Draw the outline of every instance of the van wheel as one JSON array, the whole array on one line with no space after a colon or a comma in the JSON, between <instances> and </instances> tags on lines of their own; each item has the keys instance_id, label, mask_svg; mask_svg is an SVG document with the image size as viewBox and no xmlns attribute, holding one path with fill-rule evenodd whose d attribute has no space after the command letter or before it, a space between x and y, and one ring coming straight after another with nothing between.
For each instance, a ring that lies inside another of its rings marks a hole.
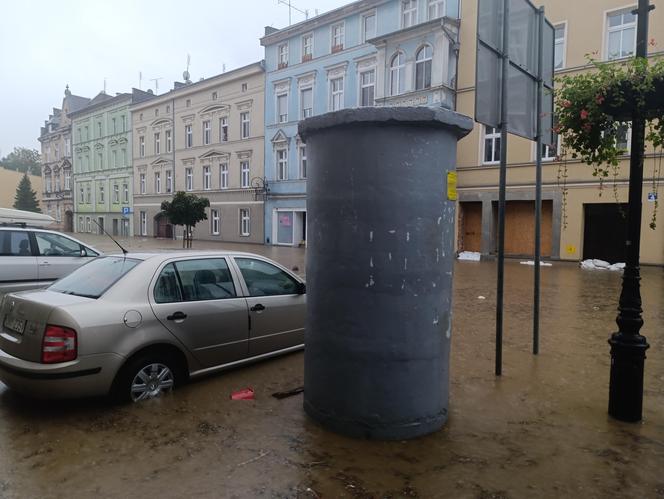
<instances>
[{"instance_id":1,"label":"van wheel","mask_svg":"<svg viewBox=\"0 0 664 499\"><path fill-rule=\"evenodd\" d=\"M140 355L128 361L118 374L112 392L113 398L120 402L139 402L169 394L184 381L185 377L182 367L175 357L167 355L153 355Z\"/></svg>"}]
</instances>

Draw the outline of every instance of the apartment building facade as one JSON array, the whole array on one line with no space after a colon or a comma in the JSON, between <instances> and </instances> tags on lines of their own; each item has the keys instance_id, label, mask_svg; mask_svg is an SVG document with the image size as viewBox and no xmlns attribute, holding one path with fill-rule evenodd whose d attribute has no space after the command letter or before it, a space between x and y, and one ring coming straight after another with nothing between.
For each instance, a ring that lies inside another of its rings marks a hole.
<instances>
[{"instance_id":1,"label":"apartment building facade","mask_svg":"<svg viewBox=\"0 0 664 499\"><path fill-rule=\"evenodd\" d=\"M263 135L264 131L264 63L258 62L194 83L176 83L174 89L151 100L132 106L133 147L134 221L137 236L173 238L183 236L182 227L176 228L161 212L161 203L172 198L176 191L189 192L209 199L208 219L196 225L194 237L198 239L238 242L263 243L264 189Z\"/></svg>"},{"instance_id":2,"label":"apartment building facade","mask_svg":"<svg viewBox=\"0 0 664 499\"><path fill-rule=\"evenodd\" d=\"M618 204L628 202L629 154L625 154L620 162L614 197L613 180L606 180L601 191L598 178L592 176L592 169L567 155L558 147L543 147L543 187L542 254L546 257L568 260L598 258L611 261L624 261L624 243L626 220ZM586 0L582 2L563 2L555 0L542 0L534 4L544 6L546 16L555 26L555 60L556 76L577 74L589 70L586 53L600 60L618 62L634 55L636 34L636 17L630 13L637 5L623 0ZM460 141L458 151L458 250L477 251L489 256L496 252L497 205L500 147L500 131L476 123L473 132ZM506 255L532 255L534 251L535 146L533 142L514 136L508 136L506 231ZM465 0L463 4L461 27L461 47L458 83L457 111L474 116L474 91L476 40L477 0ZM655 205L652 194L653 173L660 156L649 148L645 155L644 172L641 262L648 264L664 264L664 232L659 228L653 232L648 227ZM651 55L662 51L664 36L664 9L655 9L650 15L650 36L657 45L648 47ZM620 145L628 151L630 143L629 127L625 126Z\"/></svg>"},{"instance_id":3,"label":"apartment building facade","mask_svg":"<svg viewBox=\"0 0 664 499\"><path fill-rule=\"evenodd\" d=\"M70 232L74 231L74 201L72 193L73 183L73 170L71 120L70 114L75 112L88 104L90 99L72 94L67 84L65 90L61 108L54 108L52 113L41 128L39 140L41 146L42 166L41 171L43 191L41 195L44 212L52 217L57 221L50 226L55 229Z\"/></svg>"},{"instance_id":4,"label":"apartment building facade","mask_svg":"<svg viewBox=\"0 0 664 499\"><path fill-rule=\"evenodd\" d=\"M120 93L114 96L101 92L83 108L71 114L72 121L74 170L75 228L76 232L103 233L103 230L113 235L126 237L134 234L132 219L128 214L132 208L132 185L131 124L129 106L153 97L151 93L133 89L131 93Z\"/></svg>"},{"instance_id":5,"label":"apartment building facade","mask_svg":"<svg viewBox=\"0 0 664 499\"><path fill-rule=\"evenodd\" d=\"M265 210L265 243L295 246L306 243L306 189L307 163L306 146L297 135L297 122L311 116L346 108L380 105L442 105L453 109L457 66L459 0L361 0L281 30L267 28L261 43L265 48L266 73L265 90L265 174L269 189Z\"/></svg>"}]
</instances>

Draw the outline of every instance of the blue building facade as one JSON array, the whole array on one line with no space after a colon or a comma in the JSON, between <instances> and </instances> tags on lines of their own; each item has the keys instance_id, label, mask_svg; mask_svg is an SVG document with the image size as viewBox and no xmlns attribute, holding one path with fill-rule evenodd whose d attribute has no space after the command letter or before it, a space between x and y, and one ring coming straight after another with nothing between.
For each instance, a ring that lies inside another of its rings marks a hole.
<instances>
[{"instance_id":1,"label":"blue building facade","mask_svg":"<svg viewBox=\"0 0 664 499\"><path fill-rule=\"evenodd\" d=\"M307 163L306 148L297 135L297 122L308 117L345 108L387 105L423 105L455 107L456 70L458 49L459 0L361 0L281 30L268 27L261 43L265 48L266 74L265 103L265 173L268 189L265 205L265 243L295 246L306 243L306 189Z\"/></svg>"}]
</instances>

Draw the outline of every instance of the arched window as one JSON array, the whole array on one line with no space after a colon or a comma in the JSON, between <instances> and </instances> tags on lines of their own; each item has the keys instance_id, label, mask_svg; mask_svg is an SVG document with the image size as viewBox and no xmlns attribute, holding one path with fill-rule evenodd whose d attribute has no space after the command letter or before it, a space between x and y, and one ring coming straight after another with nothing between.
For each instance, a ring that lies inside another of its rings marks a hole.
<instances>
[{"instance_id":1,"label":"arched window","mask_svg":"<svg viewBox=\"0 0 664 499\"><path fill-rule=\"evenodd\" d=\"M425 45L416 53L416 76L415 81L416 90L426 89L431 87L432 57L432 50L429 45Z\"/></svg>"},{"instance_id":2,"label":"arched window","mask_svg":"<svg viewBox=\"0 0 664 499\"><path fill-rule=\"evenodd\" d=\"M399 52L393 56L390 65L390 95L397 95L404 92L405 76L404 72L405 68L405 55L401 52Z\"/></svg>"}]
</instances>

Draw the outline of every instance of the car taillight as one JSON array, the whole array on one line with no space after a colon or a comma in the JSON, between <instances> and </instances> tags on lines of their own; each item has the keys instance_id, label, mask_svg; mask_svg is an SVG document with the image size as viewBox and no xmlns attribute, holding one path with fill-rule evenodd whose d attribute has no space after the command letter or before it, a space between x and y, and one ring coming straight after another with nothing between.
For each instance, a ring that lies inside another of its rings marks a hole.
<instances>
[{"instance_id":1,"label":"car taillight","mask_svg":"<svg viewBox=\"0 0 664 499\"><path fill-rule=\"evenodd\" d=\"M42 346L42 363L55 363L71 361L77 358L77 333L72 329L64 327L51 325L47 325L44 334Z\"/></svg>"}]
</instances>

